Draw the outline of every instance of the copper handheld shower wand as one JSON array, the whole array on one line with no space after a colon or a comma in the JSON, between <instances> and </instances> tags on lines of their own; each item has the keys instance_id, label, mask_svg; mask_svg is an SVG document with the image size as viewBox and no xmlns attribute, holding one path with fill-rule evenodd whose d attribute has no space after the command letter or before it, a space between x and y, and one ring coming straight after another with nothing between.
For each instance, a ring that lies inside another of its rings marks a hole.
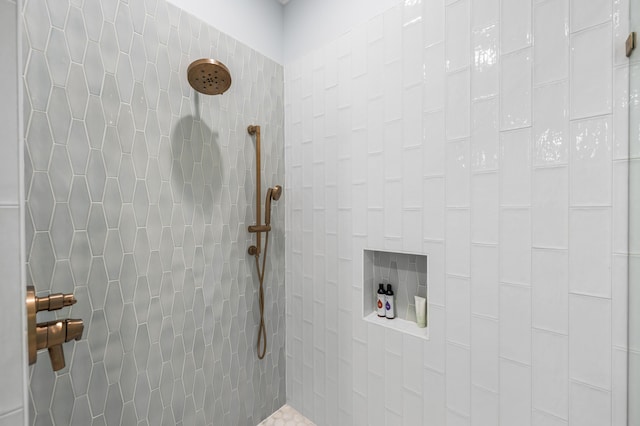
<instances>
[{"instance_id":1,"label":"copper handheld shower wand","mask_svg":"<svg viewBox=\"0 0 640 426\"><path fill-rule=\"evenodd\" d=\"M280 197L282 192L282 188L280 185L276 185L275 187L269 188L267 194L265 202L265 225L270 226L271 218L271 200L277 201Z\"/></svg>"}]
</instances>

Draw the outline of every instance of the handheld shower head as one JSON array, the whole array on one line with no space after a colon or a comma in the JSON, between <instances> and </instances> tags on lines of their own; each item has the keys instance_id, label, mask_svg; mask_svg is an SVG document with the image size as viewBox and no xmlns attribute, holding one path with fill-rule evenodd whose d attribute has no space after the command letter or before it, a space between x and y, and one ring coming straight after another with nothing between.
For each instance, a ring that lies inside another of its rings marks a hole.
<instances>
[{"instance_id":1,"label":"handheld shower head","mask_svg":"<svg viewBox=\"0 0 640 426\"><path fill-rule=\"evenodd\" d=\"M278 201L282 194L282 186L278 185L276 185L276 186L272 188L271 197L273 200Z\"/></svg>"},{"instance_id":2,"label":"handheld shower head","mask_svg":"<svg viewBox=\"0 0 640 426\"><path fill-rule=\"evenodd\" d=\"M282 193L282 188L279 184L274 187L268 189L266 198L265 215L265 224L270 226L271 210L271 199L276 201L281 197Z\"/></svg>"}]
</instances>

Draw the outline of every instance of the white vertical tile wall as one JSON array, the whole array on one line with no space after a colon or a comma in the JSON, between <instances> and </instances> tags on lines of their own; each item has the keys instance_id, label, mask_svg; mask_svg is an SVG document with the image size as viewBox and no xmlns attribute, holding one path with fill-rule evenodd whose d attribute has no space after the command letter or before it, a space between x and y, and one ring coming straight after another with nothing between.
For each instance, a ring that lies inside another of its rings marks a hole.
<instances>
[{"instance_id":1,"label":"white vertical tile wall","mask_svg":"<svg viewBox=\"0 0 640 426\"><path fill-rule=\"evenodd\" d=\"M21 107L20 71L22 67L19 37L21 30L19 19L20 1L0 0L0 104L0 126L2 133L0 149L0 272L3 277L3 295L0 299L0 321L3 325L0 337L3 342L3 348L0 352L0 384L0 425L5 426L26 424L26 414L28 407L26 399L27 392L25 321L24 303L25 297L23 242L23 195L21 174L23 170L22 164Z\"/></svg>"},{"instance_id":2,"label":"white vertical tile wall","mask_svg":"<svg viewBox=\"0 0 640 426\"><path fill-rule=\"evenodd\" d=\"M619 141L620 150L613 155L622 161L616 161L616 166L625 166L626 151L631 158L628 164L629 194L628 204L629 226L628 248L630 253L628 258L623 261L618 256L614 263L614 269L618 273L614 274L612 310L616 312L613 320L616 325L620 320L620 310L628 314L629 328L628 332L629 340L628 364L629 368L628 381L619 368L612 376L612 389L628 387L630 400L637 400L640 394L640 341L639 337L640 293L639 281L640 273L640 189L638 185L640 181L640 129L638 125L640 118L640 104L638 96L640 89L640 55L637 49L630 58L631 63L629 69L616 69L616 85L620 84L625 89L626 76L624 72L628 72L630 83L628 89L629 97L629 140ZM637 32L640 22L640 6L634 1L629 9L621 11L614 10L614 16L623 21L614 25L615 40L622 40L629 30L629 26ZM615 123L614 131L628 119L619 108L623 105L619 102L625 98L616 91L619 97L614 98L614 117L620 124ZM636 404L629 406L629 424L640 423L640 409ZM614 417L622 426L624 419L624 407L614 402L612 408ZM614 353L614 365L627 362L626 353L619 351ZM616 46L613 53L617 64L625 61L624 51ZM627 266L629 285L622 285L620 271ZM623 208L613 210L614 217L626 214ZM617 252L620 243L624 244L624 240L620 241L618 237L613 249ZM628 311L619 303L628 298ZM621 335L616 333L614 337L614 344L620 341ZM630 20L626 19L625 13L629 13ZM615 191L614 200L618 198Z\"/></svg>"},{"instance_id":3,"label":"white vertical tile wall","mask_svg":"<svg viewBox=\"0 0 640 426\"><path fill-rule=\"evenodd\" d=\"M627 202L626 164L628 63L617 44L623 39L628 1L518 0L426 0L405 2L320 49L285 66L285 156L287 179L287 401L320 424L549 425L623 424L626 404L624 361L626 324L618 309L626 304L624 265L626 260ZM430 255L430 341L410 345L395 333L362 322L359 303L363 248L386 249L413 247L422 239L421 251ZM334 319L316 312L328 312L329 290L341 301ZM335 368L337 357L338 379L312 373L312 368ZM334 389L340 397L329 404L327 389ZM421 85L422 97L415 96L414 85ZM321 109L309 109L321 99ZM323 131L311 132L318 122Z\"/></svg>"}]
</instances>

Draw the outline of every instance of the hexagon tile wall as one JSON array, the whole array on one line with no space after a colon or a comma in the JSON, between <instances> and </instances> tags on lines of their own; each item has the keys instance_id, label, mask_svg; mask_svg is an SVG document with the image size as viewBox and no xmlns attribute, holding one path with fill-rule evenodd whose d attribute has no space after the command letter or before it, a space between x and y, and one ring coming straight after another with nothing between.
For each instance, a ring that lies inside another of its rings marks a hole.
<instances>
[{"instance_id":1,"label":"hexagon tile wall","mask_svg":"<svg viewBox=\"0 0 640 426\"><path fill-rule=\"evenodd\" d=\"M282 67L162 0L119 2L114 0L48 1L26 0L24 14L25 102L28 274L39 292L74 292L80 302L63 315L84 319L86 325L85 340L65 346L68 367L55 374L44 355L32 369L30 388L32 425L239 424L255 425L285 402L284 308L284 203L274 204L271 256L266 274L266 313L269 351L264 361L258 362L255 352L258 316L256 274L246 252L250 239L245 227L254 220L254 145L245 128L251 123L263 126L264 185L283 183L283 72ZM187 84L186 69L190 61L202 57L218 58L230 68L235 83L224 96L206 97L196 94Z\"/></svg>"}]
</instances>

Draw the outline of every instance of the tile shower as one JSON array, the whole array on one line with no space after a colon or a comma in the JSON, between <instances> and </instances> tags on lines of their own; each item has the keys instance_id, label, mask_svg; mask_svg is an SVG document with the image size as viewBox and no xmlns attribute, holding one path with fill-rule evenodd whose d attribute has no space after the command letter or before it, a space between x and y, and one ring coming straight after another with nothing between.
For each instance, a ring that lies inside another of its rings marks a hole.
<instances>
[{"instance_id":1,"label":"tile shower","mask_svg":"<svg viewBox=\"0 0 640 426\"><path fill-rule=\"evenodd\" d=\"M255 425L285 403L284 301L284 209L274 204L272 237L265 281L268 354L259 363L254 349L258 330L257 277L246 250L252 240L245 227L255 221L253 214L255 159L253 141L245 130L250 123L263 127L263 182L268 185L284 181L283 134L283 67L163 0L128 2L87 0L83 2L27 0L24 5L24 52L28 282L40 293L73 292L79 300L67 316L85 319L85 339L65 346L68 368L53 374L44 354L30 372L30 420L33 425L230 424ZM223 61L231 70L234 85L224 96L208 97L196 94L187 83L186 68L192 60L207 56Z\"/></svg>"},{"instance_id":2,"label":"tile shower","mask_svg":"<svg viewBox=\"0 0 640 426\"><path fill-rule=\"evenodd\" d=\"M46 358L30 369L29 416L31 424L183 424L256 424L286 402L320 425L432 424L437 425L626 425L627 141L628 65L621 47L628 32L628 0L407 0L282 67L164 1L25 0L23 22L25 159L28 280L39 292L74 291L80 301L67 316L85 319L85 340L65 347L68 369L52 374ZM363 252L368 251L415 253L429 257L429 332L426 340L363 321ZM255 271L246 250L251 240L244 227L253 222L253 147L245 126L263 125L265 185L286 181L284 203L274 204L274 228L268 268L266 314L270 348L265 362L257 362L254 349L258 318ZM185 80L186 66L199 56L219 59L230 67L235 82L227 96L208 98L194 94Z\"/></svg>"}]
</instances>

